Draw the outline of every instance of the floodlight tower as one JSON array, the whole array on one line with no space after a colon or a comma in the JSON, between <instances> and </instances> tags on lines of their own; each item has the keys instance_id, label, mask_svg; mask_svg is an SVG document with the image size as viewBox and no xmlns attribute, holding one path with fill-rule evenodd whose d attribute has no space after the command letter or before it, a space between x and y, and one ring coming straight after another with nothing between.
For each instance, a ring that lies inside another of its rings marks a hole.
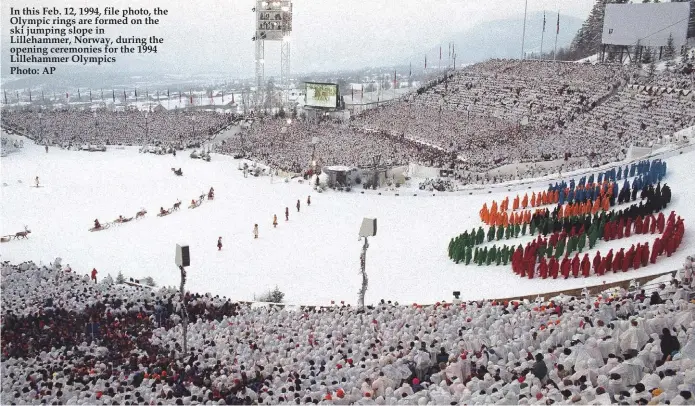
<instances>
[{"instance_id":1,"label":"floodlight tower","mask_svg":"<svg viewBox=\"0 0 695 406\"><path fill-rule=\"evenodd\" d=\"M252 9L256 14L256 27L253 39L256 43L255 56L255 75L256 95L254 103L257 107L264 105L265 81L265 41L279 41L281 45L281 73L280 84L285 94L282 99L284 103L287 99L287 94L289 90L290 58L290 37L292 29L292 2L288 0L256 0L256 7ZM266 95L269 99L272 95Z\"/></svg>"}]
</instances>

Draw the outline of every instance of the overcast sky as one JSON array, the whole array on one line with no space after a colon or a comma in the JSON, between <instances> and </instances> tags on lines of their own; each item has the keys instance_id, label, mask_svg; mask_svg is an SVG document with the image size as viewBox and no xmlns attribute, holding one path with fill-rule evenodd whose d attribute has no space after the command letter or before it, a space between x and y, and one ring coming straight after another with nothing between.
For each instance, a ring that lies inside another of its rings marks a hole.
<instances>
[{"instance_id":1,"label":"overcast sky","mask_svg":"<svg viewBox=\"0 0 695 406\"><path fill-rule=\"evenodd\" d=\"M292 72L300 72L369 66L386 66L439 43L450 34L462 31L480 22L524 16L524 0L351 0L340 2L333 0L295 0L293 4L294 16L291 52ZM7 52L9 29L9 7L21 8L31 3L43 6L74 7L86 6L143 7L151 8L158 6L169 9L169 16L163 17L159 26L113 26L106 28L112 37L136 35L141 36L156 34L166 40L155 57L127 62L129 69L158 70L191 73L209 71L225 71L234 76L247 77L253 74L254 45L251 39L254 34L254 0L201 0L197 1L161 0L91 0L87 2L71 2L52 0L29 2L22 0L2 0L2 27L3 53ZM545 10L585 18L590 10L594 0L528 0L529 13ZM280 48L278 43L266 42L267 76L279 71ZM125 58L120 58L122 68L127 67ZM7 63L8 57L4 54L2 64Z\"/></svg>"}]
</instances>

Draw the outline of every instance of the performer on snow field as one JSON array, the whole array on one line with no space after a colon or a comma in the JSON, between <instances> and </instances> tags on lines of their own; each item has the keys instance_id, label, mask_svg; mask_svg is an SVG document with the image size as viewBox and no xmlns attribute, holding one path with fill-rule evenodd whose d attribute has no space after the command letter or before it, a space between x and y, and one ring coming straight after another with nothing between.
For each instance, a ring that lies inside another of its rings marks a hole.
<instances>
[{"instance_id":1,"label":"performer on snow field","mask_svg":"<svg viewBox=\"0 0 695 406\"><path fill-rule=\"evenodd\" d=\"M97 218L96 220L95 218L94 223L94 228L97 229L101 228L101 226Z\"/></svg>"},{"instance_id":2,"label":"performer on snow field","mask_svg":"<svg viewBox=\"0 0 695 406\"><path fill-rule=\"evenodd\" d=\"M308 196L307 201L307 206L310 206L311 202L310 196Z\"/></svg>"},{"instance_id":3,"label":"performer on snow field","mask_svg":"<svg viewBox=\"0 0 695 406\"><path fill-rule=\"evenodd\" d=\"M94 280L95 283L97 283L97 271L94 267L93 270L91 272L91 279Z\"/></svg>"},{"instance_id":4,"label":"performer on snow field","mask_svg":"<svg viewBox=\"0 0 695 406\"><path fill-rule=\"evenodd\" d=\"M289 211L288 207L286 207L285 212L286 221L290 220L289 219Z\"/></svg>"},{"instance_id":5,"label":"performer on snow field","mask_svg":"<svg viewBox=\"0 0 695 406\"><path fill-rule=\"evenodd\" d=\"M35 179L35 184L38 189L39 186L39 178L37 175Z\"/></svg>"},{"instance_id":6,"label":"performer on snow field","mask_svg":"<svg viewBox=\"0 0 695 406\"><path fill-rule=\"evenodd\" d=\"M298 199L296 204L297 212L301 211L300 210L300 200Z\"/></svg>"},{"instance_id":7,"label":"performer on snow field","mask_svg":"<svg viewBox=\"0 0 695 406\"><path fill-rule=\"evenodd\" d=\"M274 214L273 220L273 224L274 228L276 228L278 224L277 217L278 216Z\"/></svg>"},{"instance_id":8,"label":"performer on snow field","mask_svg":"<svg viewBox=\"0 0 695 406\"><path fill-rule=\"evenodd\" d=\"M253 229L254 239L257 239L258 237L259 230L258 229L258 224L255 224Z\"/></svg>"},{"instance_id":9,"label":"performer on snow field","mask_svg":"<svg viewBox=\"0 0 695 406\"><path fill-rule=\"evenodd\" d=\"M222 246L222 237L219 237L218 240L217 244L218 250L219 251L221 250Z\"/></svg>"}]
</instances>

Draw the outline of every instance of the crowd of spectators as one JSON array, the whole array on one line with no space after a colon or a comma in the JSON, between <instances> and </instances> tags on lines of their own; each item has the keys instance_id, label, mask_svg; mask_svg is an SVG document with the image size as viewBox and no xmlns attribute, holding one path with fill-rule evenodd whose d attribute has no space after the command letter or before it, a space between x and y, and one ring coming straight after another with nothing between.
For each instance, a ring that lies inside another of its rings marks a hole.
<instances>
[{"instance_id":1,"label":"crowd of spectators","mask_svg":"<svg viewBox=\"0 0 695 406\"><path fill-rule=\"evenodd\" d=\"M691 303L692 260L685 262L690 271L648 293L643 290L613 290L591 295L586 292L578 297L559 296L547 302L511 301L460 302L405 306L385 301L361 310L346 306L292 309L233 303L225 298L188 294L188 353L182 354L179 295L171 287L154 290L116 284L109 277L98 284L73 272L27 263L2 265L2 368L0 403L5 404L505 404L695 404L695 303Z\"/></svg>"},{"instance_id":2,"label":"crowd of spectators","mask_svg":"<svg viewBox=\"0 0 695 406\"><path fill-rule=\"evenodd\" d=\"M381 155L381 164L389 166L406 165L411 162L433 165L443 165L450 161L442 150L421 143L378 131L368 131L352 128L341 123L329 122L314 124L300 120L292 120L289 124L285 119L275 118L256 119L252 126L239 135L226 140L217 148L218 152L234 155L243 153L248 157L281 170L299 173L310 167L314 160L319 168L328 165L342 165L358 167L365 167L373 164L372 158L377 154ZM316 145L312 144L314 137L318 138Z\"/></svg>"},{"instance_id":3,"label":"crowd of spectators","mask_svg":"<svg viewBox=\"0 0 695 406\"><path fill-rule=\"evenodd\" d=\"M669 142L671 134L695 124L695 95L692 91L692 67L684 62L673 68L651 74L632 65L494 59L451 72L430 82L403 100L392 102L352 117L349 124L325 121L317 122L298 117L288 121L284 118L257 118L251 126L218 146L218 152L249 157L278 169L302 173L313 166L340 165L363 167L372 165L374 156L381 155L381 165L392 166L414 163L454 170L454 178L462 183L480 182L490 183L556 173L625 159L629 146L651 147ZM198 145L239 118L213 112L150 112L146 119L143 112L131 111L122 112L62 110L44 112L42 119L36 112L8 111L2 118L3 126L39 139L43 142L65 146L82 144L173 145L180 147ZM494 171L504 165L519 165L521 169L510 172ZM527 165L535 162L554 162L539 168Z\"/></svg>"},{"instance_id":4,"label":"crowd of spectators","mask_svg":"<svg viewBox=\"0 0 695 406\"><path fill-rule=\"evenodd\" d=\"M43 111L40 117L37 111L20 110L14 111L9 109L2 113L2 127L19 134L26 135L42 144L60 146L65 148L80 147L85 144L102 145L125 145L130 146L155 145L173 145L181 148L203 143L211 138L216 133L228 127L237 119L234 115L217 113L212 111L179 112L161 111L144 112L135 110L117 111L103 109L95 111L71 109Z\"/></svg>"},{"instance_id":5,"label":"crowd of spectators","mask_svg":"<svg viewBox=\"0 0 695 406\"><path fill-rule=\"evenodd\" d=\"M243 150L251 157L282 169L298 172L314 161L327 165L371 166L373 156L379 154L386 165L413 163L456 169L453 177L462 183L493 183L535 176L542 176L625 159L629 146L649 147L666 143L674 132L695 124L695 102L689 89L678 91L635 85L639 83L668 84L682 86L691 78L675 68L649 76L637 67L612 64L591 64L543 61L489 60L466 68L431 82L404 100L388 103L381 107L365 111L353 118L348 126L337 123L310 123L295 119L290 125L283 119L258 120L243 136L229 140L219 151L236 154ZM518 165L519 169L503 172L494 170L504 165ZM315 153L311 142L314 136L319 138ZM535 166L535 162L551 162L547 165Z\"/></svg>"}]
</instances>

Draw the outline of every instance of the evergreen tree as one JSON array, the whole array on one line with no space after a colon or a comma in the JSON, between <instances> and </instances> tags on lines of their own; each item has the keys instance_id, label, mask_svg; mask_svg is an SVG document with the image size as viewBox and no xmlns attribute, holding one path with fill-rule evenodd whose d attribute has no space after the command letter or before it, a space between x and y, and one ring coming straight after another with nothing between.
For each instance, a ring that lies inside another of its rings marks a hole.
<instances>
[{"instance_id":1,"label":"evergreen tree","mask_svg":"<svg viewBox=\"0 0 695 406\"><path fill-rule=\"evenodd\" d=\"M652 54L651 61L648 62L649 64L647 69L648 75L650 79L653 79L654 76L656 71L656 64L654 56Z\"/></svg>"},{"instance_id":2,"label":"evergreen tree","mask_svg":"<svg viewBox=\"0 0 695 406\"><path fill-rule=\"evenodd\" d=\"M633 63L639 67L641 67L641 61L639 57L640 50L642 49L641 43L642 42L638 39L635 45L635 54L634 56Z\"/></svg>"},{"instance_id":3,"label":"evergreen tree","mask_svg":"<svg viewBox=\"0 0 695 406\"><path fill-rule=\"evenodd\" d=\"M676 56L675 51L674 40L672 34L669 34L666 47L664 49L664 58L668 60L672 59Z\"/></svg>"},{"instance_id":4,"label":"evergreen tree","mask_svg":"<svg viewBox=\"0 0 695 406\"><path fill-rule=\"evenodd\" d=\"M653 54L651 48L645 48L645 49L642 56L642 63L645 64L649 64L654 61Z\"/></svg>"},{"instance_id":5,"label":"evergreen tree","mask_svg":"<svg viewBox=\"0 0 695 406\"><path fill-rule=\"evenodd\" d=\"M596 0L592 9L588 17L574 38L570 47L571 59L581 59L597 53L599 51L601 44L604 16L606 0Z\"/></svg>"},{"instance_id":6,"label":"evergreen tree","mask_svg":"<svg viewBox=\"0 0 695 406\"><path fill-rule=\"evenodd\" d=\"M468 265L470 264L472 256L472 249L470 246L466 248L465 260L465 264Z\"/></svg>"}]
</instances>

